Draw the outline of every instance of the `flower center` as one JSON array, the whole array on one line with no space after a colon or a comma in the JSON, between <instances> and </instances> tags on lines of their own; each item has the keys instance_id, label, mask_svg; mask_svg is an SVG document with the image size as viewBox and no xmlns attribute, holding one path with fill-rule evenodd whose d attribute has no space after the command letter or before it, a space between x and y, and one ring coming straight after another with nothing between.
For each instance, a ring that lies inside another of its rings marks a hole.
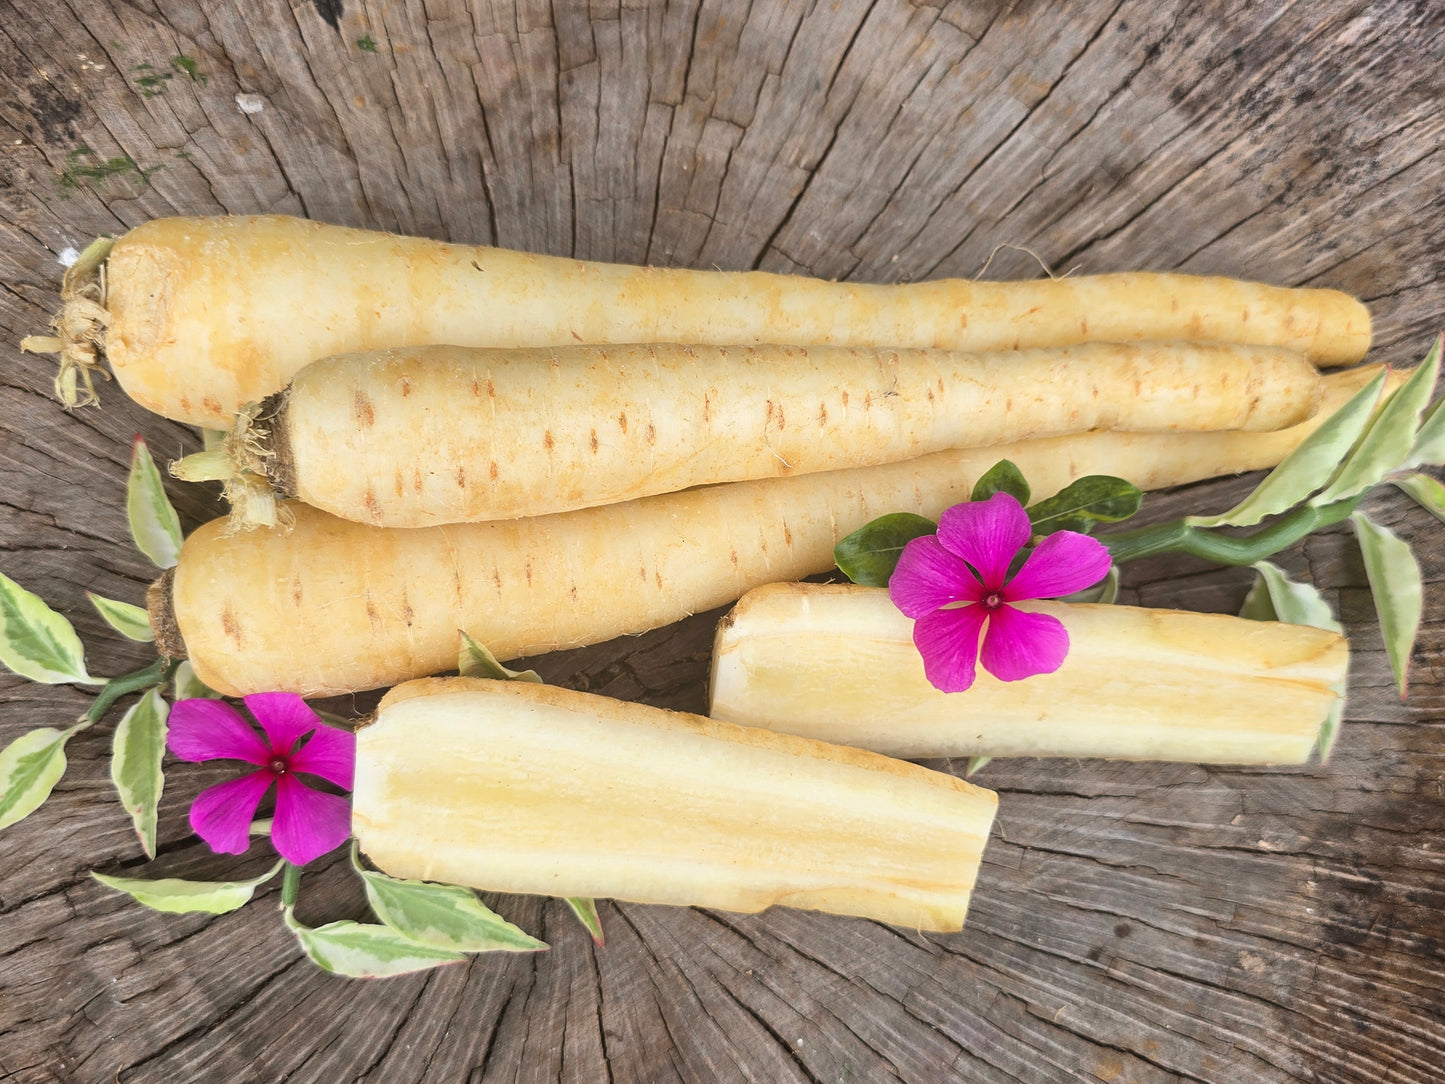
<instances>
[{"instance_id":1,"label":"flower center","mask_svg":"<svg viewBox=\"0 0 1445 1084\"><path fill-rule=\"evenodd\" d=\"M288 771L289 765L285 758L277 756L272 758L269 764L269 767L273 774L278 775L284 774Z\"/></svg>"},{"instance_id":2,"label":"flower center","mask_svg":"<svg viewBox=\"0 0 1445 1084\"><path fill-rule=\"evenodd\" d=\"M996 609L1003 605L1004 601L1002 595L998 592L992 592L983 598L983 604L987 609L992 610Z\"/></svg>"}]
</instances>

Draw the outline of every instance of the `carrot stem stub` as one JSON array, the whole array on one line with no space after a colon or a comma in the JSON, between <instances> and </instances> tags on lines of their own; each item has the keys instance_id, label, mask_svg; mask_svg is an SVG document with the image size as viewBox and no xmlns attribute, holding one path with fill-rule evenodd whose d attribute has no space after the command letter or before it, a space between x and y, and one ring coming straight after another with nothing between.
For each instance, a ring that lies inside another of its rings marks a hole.
<instances>
[{"instance_id":1,"label":"carrot stem stub","mask_svg":"<svg viewBox=\"0 0 1445 1084\"><path fill-rule=\"evenodd\" d=\"M264 474L280 493L347 519L395 528L508 519L607 504L709 484L810 473L905 460L955 447L979 447L1097 429L1149 432L1282 429L1307 419L1317 407L1322 385L1314 366L1292 350L1212 344L1092 344L983 355L938 350L768 346L742 348L659 344L494 350L431 346L338 356L308 365L229 439L238 480ZM201 452L180 464L192 478L214 452Z\"/></svg>"},{"instance_id":2,"label":"carrot stem stub","mask_svg":"<svg viewBox=\"0 0 1445 1084\"><path fill-rule=\"evenodd\" d=\"M961 929L997 804L996 795L959 779L870 753L549 686L456 678L409 682L383 697L374 721L358 732L352 822L357 841L373 863L394 876L465 884L492 891L605 898L755 912L775 904L866 917L912 929L947 931Z\"/></svg>"},{"instance_id":3,"label":"carrot stem stub","mask_svg":"<svg viewBox=\"0 0 1445 1084\"><path fill-rule=\"evenodd\" d=\"M32 341L34 349L65 351L70 375L101 347L123 389L142 405L170 418L222 430L242 406L280 390L306 363L335 354L434 343L495 347L653 342L921 347L982 351L1068 345L1086 341L1197 340L1294 348L1324 366L1362 359L1370 340L1370 315L1358 301L1342 293L1173 274L1129 273L1005 283L952 279L901 285L850 284L768 273L674 270L586 262L341 228L282 216L159 219L117 238L104 265L104 308L89 297L59 322L57 343Z\"/></svg>"}]
</instances>

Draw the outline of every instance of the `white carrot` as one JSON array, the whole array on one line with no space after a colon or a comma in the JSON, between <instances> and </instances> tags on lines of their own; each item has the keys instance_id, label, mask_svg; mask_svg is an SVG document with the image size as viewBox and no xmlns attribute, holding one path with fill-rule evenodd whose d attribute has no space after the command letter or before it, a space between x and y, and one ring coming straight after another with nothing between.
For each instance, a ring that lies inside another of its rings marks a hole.
<instances>
[{"instance_id":1,"label":"white carrot","mask_svg":"<svg viewBox=\"0 0 1445 1084\"><path fill-rule=\"evenodd\" d=\"M723 345L790 344L948 348L975 352L1075 344L1082 341L1207 340L1299 349L1322 365L1361 359L1370 344L1369 314L1358 301L1336 291L1290 289L1216 278L1142 272L1010 283L945 280L903 285L846 284L764 273L653 269L577 261L348 229L279 216L162 219L145 224L87 255L67 275L55 336L32 336L26 348L63 353L59 390L73 402L103 352L122 387L141 404L169 418L224 429L243 405L280 390L304 364L334 354L433 343L501 347L657 342Z\"/></svg>"},{"instance_id":2,"label":"white carrot","mask_svg":"<svg viewBox=\"0 0 1445 1084\"><path fill-rule=\"evenodd\" d=\"M282 394L244 416L223 453L205 452L176 464L174 472L192 480L225 475L238 515L254 515L255 500L240 502L253 478L263 474L276 491L347 519L395 528L516 518L612 503L714 483L802 474L897 461L960 446L975 448L1094 429L1142 431L1275 430L1302 422L1317 408L1321 385L1316 369L1299 354L1274 348L1150 343L1098 344L984 355L916 349L878 350L839 347L577 346L508 351L435 346L337 356L305 367Z\"/></svg>"},{"instance_id":3,"label":"white carrot","mask_svg":"<svg viewBox=\"0 0 1445 1084\"><path fill-rule=\"evenodd\" d=\"M1343 637L1327 630L1237 617L1122 606L1029 602L1016 604L1021 610L1052 614L1069 632L1070 650L1058 671L1005 683L980 670L974 686L961 693L941 693L925 678L922 657L912 641L913 622L898 611L882 588L778 582L747 593L719 627L712 659L711 716L903 757L1002 756L1098 757L1216 763L1304 763L1347 675L1348 649Z\"/></svg>"},{"instance_id":4,"label":"white carrot","mask_svg":"<svg viewBox=\"0 0 1445 1084\"><path fill-rule=\"evenodd\" d=\"M760 584L798 579L830 568L837 539L883 513L906 510L933 516L969 495L976 478L1002 457L1017 463L1041 499L1086 474L1115 474L1152 489L1275 464L1372 373L1363 370L1331 377L1328 407L1308 423L1280 432L1158 435L1093 433L986 449L939 453L901 464L723 485L549 516L409 530L384 529L348 522L298 504L293 532L261 531L227 537L223 520L205 525L187 539L173 576L155 585L150 609L161 650L174 657L189 655L200 680L229 695L279 689L320 696L378 687L455 668L457 628L464 629L503 659L592 643L667 625L691 613L730 603Z\"/></svg>"},{"instance_id":5,"label":"white carrot","mask_svg":"<svg viewBox=\"0 0 1445 1084\"><path fill-rule=\"evenodd\" d=\"M947 775L877 755L554 687L460 678L410 682L384 696L373 721L358 732L352 822L357 841L373 863L394 876L470 885L492 891L606 898L752 912L779 905L863 916L913 929L944 931L961 929L998 800L994 794Z\"/></svg>"}]
</instances>

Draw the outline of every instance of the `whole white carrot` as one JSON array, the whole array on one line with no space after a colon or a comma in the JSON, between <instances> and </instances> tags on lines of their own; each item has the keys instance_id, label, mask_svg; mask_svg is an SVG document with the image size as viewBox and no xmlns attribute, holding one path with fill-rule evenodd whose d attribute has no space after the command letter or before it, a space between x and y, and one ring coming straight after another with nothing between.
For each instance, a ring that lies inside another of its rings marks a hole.
<instances>
[{"instance_id":1,"label":"whole white carrot","mask_svg":"<svg viewBox=\"0 0 1445 1084\"><path fill-rule=\"evenodd\" d=\"M713 658L710 713L713 717L911 758L950 756L1053 756L1224 763L1304 763L1345 678L1349 651L1343 637L1329 630L1220 615L1120 606L1030 602L1016 604L1024 611L1048 613L1062 621L1069 634L1069 652L1059 670L1009 683L982 672L965 692L944 693L930 685L912 636L913 622L897 610L883 588L778 582L749 592L719 625Z\"/></svg>"},{"instance_id":2,"label":"whole white carrot","mask_svg":"<svg viewBox=\"0 0 1445 1084\"><path fill-rule=\"evenodd\" d=\"M733 602L749 589L770 582L794 580L831 568L837 539L883 513L906 510L932 516L968 497L975 480L1001 457L1015 461L1041 499L1086 474L1116 474L1150 489L1276 464L1371 373L1332 375L1328 407L1309 422L1282 432L1155 435L1099 432L986 449L939 453L900 464L716 486L550 516L409 530L371 528L295 504L295 530L226 535L224 520L206 524L185 541L178 566L152 590L151 615L161 650L172 657L190 656L198 676L216 690L235 695L279 689L320 696L383 686L455 668L457 628L464 629L503 659L589 644L666 625L689 614Z\"/></svg>"},{"instance_id":3,"label":"whole white carrot","mask_svg":"<svg viewBox=\"0 0 1445 1084\"><path fill-rule=\"evenodd\" d=\"M372 862L394 876L463 884L494 891L606 898L753 912L780 905L862 916L912 929L944 931L961 929L997 803L996 795L950 776L869 753L554 687L461 678L410 682L384 696L373 720L358 731L352 817L354 835Z\"/></svg>"},{"instance_id":4,"label":"whole white carrot","mask_svg":"<svg viewBox=\"0 0 1445 1084\"><path fill-rule=\"evenodd\" d=\"M176 464L175 473L192 480L222 475L243 518L257 507L240 489L262 474L276 491L345 518L395 528L514 518L612 503L714 483L802 474L898 461L955 447L973 448L1095 429L1142 431L1275 430L1301 422L1317 408L1321 386L1316 370L1303 356L1276 348L1151 343L1097 344L983 355L934 350L764 346L739 348L677 345L572 346L509 351L436 345L339 356L306 366L280 395L244 417L224 452L205 452Z\"/></svg>"},{"instance_id":5,"label":"whole white carrot","mask_svg":"<svg viewBox=\"0 0 1445 1084\"><path fill-rule=\"evenodd\" d=\"M26 348L62 352L61 394L74 402L103 352L122 387L141 404L166 416L212 428L227 428L239 408L279 390L312 360L341 353L434 343L503 347L654 342L920 347L981 351L1067 345L1084 341L1207 340L1299 349L1321 365L1359 361L1371 341L1369 315L1359 302L1336 291L1287 289L1221 278L1136 273L1005 283L946 280L893 286L837 283L765 273L654 269L595 263L367 232L276 216L162 219L145 224L84 256L67 274L55 336L32 336Z\"/></svg>"}]
</instances>

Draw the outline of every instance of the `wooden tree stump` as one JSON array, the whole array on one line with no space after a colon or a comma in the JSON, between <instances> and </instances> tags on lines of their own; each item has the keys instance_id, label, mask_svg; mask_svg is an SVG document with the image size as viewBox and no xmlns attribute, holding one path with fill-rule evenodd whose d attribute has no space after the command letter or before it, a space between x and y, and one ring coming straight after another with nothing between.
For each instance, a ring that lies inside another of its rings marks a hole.
<instances>
[{"instance_id":1,"label":"wooden tree stump","mask_svg":"<svg viewBox=\"0 0 1445 1084\"><path fill-rule=\"evenodd\" d=\"M113 675L145 664L148 649L117 639L88 607L83 590L137 602L154 571L127 543L122 488L134 432L166 460L198 446L196 432L147 414L108 384L101 408L64 413L51 398L52 364L15 347L49 320L65 250L160 215L263 211L578 257L680 266L791 271L868 282L964 276L1159 268L1345 289L1366 299L1376 316L1375 361L1413 363L1442 325L1445 15L1431 2L1112 0L1106 3L681 1L586 6L531 0L10 0L0 31L0 354L0 533L4 571L71 617L88 646L92 672ZM967 930L945 937L779 908L757 916L602 903L607 946L597 950L559 901L501 896L496 909L553 945L541 956L490 956L422 975L362 984L321 973L303 958L275 912L275 883L243 910L220 918L152 914L92 881L90 869L209 878L248 876L268 865L265 846L238 861L214 857L187 830L188 801L226 769L173 772L161 807L159 864L147 867L110 785L108 725L72 741L69 771L46 807L0 835L0 1080L21 1084L112 1081L787 1081L1438 1082L1445 1043L1445 724L1445 555L1432 517L1395 493L1371 501L1370 513L1416 544L1429 583L1410 701L1395 696L1349 529L1316 535L1282 559L1335 601L1354 643L1348 723L1330 764L1277 770L1064 761L995 761L978 775L1002 800ZM670 707L702 709L714 612L645 636L532 661L548 680ZM1153 606L1236 610L1250 574L1158 558L1128 567L1127 598ZM80 692L0 675L0 746L35 726L67 726L84 708ZM304 880L299 917L311 923L362 914L360 892L340 856ZM1227 507L1256 480L1244 477L1149 498L1148 518ZM220 511L212 491L171 485L188 530Z\"/></svg>"}]
</instances>

